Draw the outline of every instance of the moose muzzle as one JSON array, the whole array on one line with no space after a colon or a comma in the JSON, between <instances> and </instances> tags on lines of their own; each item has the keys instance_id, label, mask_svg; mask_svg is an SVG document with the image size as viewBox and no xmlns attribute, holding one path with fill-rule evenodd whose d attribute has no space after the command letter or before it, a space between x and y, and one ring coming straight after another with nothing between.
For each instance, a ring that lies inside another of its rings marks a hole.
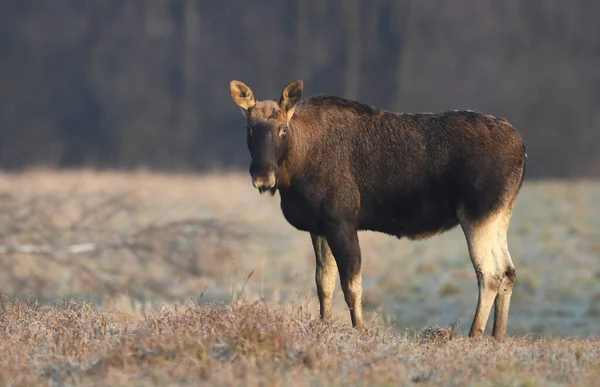
<instances>
[{"instance_id":1,"label":"moose muzzle","mask_svg":"<svg viewBox=\"0 0 600 387\"><path fill-rule=\"evenodd\" d=\"M254 187L258 189L260 193L270 190L274 190L276 183L276 179L275 172L271 171L260 175L252 175L252 183Z\"/></svg>"}]
</instances>

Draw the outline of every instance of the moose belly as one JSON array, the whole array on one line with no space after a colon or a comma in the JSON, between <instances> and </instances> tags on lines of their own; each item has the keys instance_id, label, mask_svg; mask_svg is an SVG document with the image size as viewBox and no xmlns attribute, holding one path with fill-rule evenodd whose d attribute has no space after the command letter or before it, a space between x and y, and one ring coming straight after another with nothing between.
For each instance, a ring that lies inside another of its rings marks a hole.
<instances>
[{"instance_id":1,"label":"moose belly","mask_svg":"<svg viewBox=\"0 0 600 387\"><path fill-rule=\"evenodd\" d=\"M436 235L455 227L458 223L456 212L456 207L452 201L433 198L409 198L405 196L402 201L397 199L378 203L363 201L363 207L358 210L357 226L359 230L364 230L380 232L399 237L404 237L415 240L425 239ZM293 190L280 191L281 199L281 208L283 215L289 224L299 230L322 234L326 218L330 219L336 214L325 214L321 208L327 207L320 201Z\"/></svg>"},{"instance_id":2,"label":"moose belly","mask_svg":"<svg viewBox=\"0 0 600 387\"><path fill-rule=\"evenodd\" d=\"M369 224L361 224L359 229L380 232L400 238L405 237L412 240L420 240L427 239L440 234L458 225L458 219L454 218L448 218L435 221L406 222L400 219L390 219L390 220L374 222Z\"/></svg>"},{"instance_id":3,"label":"moose belly","mask_svg":"<svg viewBox=\"0 0 600 387\"><path fill-rule=\"evenodd\" d=\"M459 222L456 215L456 207L448 203L442 203L434 201L416 203L413 202L408 205L383 206L369 211L362 211L359 223L359 229L368 230L385 233L399 238L404 237L413 240L420 240L429 238L444 232L458 225Z\"/></svg>"}]
</instances>

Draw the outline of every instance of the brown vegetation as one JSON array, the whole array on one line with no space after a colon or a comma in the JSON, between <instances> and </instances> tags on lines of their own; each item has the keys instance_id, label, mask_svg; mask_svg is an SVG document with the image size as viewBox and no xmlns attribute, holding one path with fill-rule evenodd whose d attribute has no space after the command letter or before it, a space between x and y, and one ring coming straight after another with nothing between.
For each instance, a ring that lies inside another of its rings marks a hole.
<instances>
[{"instance_id":1,"label":"brown vegetation","mask_svg":"<svg viewBox=\"0 0 600 387\"><path fill-rule=\"evenodd\" d=\"M2 359L0 384L15 386L37 385L43 381L50 381L52 385L102 385L120 386L143 385L191 385L204 384L218 386L243 385L330 386L361 385L377 386L422 384L436 386L495 385L545 386L550 385L588 386L600 383L600 342L596 340L534 340L522 337L498 343L490 339L470 339L463 337L439 337L433 329L428 337L394 333L388 328L370 326L361 335L347 325L327 324L309 316L304 307L284 308L260 302L249 303L241 301L225 306L193 305L161 308L144 314L95 308L85 303L66 303L54 306L42 306L32 301L26 302L3 298L0 305L0 320Z\"/></svg>"}]
</instances>

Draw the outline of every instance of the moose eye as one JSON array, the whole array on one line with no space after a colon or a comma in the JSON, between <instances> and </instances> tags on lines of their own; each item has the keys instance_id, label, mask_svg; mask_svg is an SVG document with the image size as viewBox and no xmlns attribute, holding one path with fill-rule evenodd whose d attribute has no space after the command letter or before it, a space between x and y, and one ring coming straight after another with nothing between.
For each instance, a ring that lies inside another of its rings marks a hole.
<instances>
[{"instance_id":1,"label":"moose eye","mask_svg":"<svg viewBox=\"0 0 600 387\"><path fill-rule=\"evenodd\" d=\"M288 127L287 126L283 126L280 130L280 136L285 135L287 132L288 131Z\"/></svg>"}]
</instances>

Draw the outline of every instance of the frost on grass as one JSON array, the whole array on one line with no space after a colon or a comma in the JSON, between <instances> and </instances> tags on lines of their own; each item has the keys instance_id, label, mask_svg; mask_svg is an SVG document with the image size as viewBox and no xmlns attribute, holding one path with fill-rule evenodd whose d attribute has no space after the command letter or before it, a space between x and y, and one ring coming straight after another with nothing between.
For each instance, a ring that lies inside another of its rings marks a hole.
<instances>
[{"instance_id":1,"label":"frost on grass","mask_svg":"<svg viewBox=\"0 0 600 387\"><path fill-rule=\"evenodd\" d=\"M314 255L308 234L295 230L282 216L278 198L261 197L249 182L247 174L220 172L208 175L164 174L149 172L115 172L34 170L0 176L0 293L52 302L66 298L86 301L98 305L123 297L132 297L136 306L193 299L230 303L250 272L254 273L242 292L250 299L264 299L285 304L304 296L311 298L311 311L319 311L314 282ZM526 182L519 196L509 232L510 249L519 273L512 298L508 334L525 334L543 337L564 336L584 338L598 333L600 274L597 263L600 235L598 208L600 201L600 184L596 182ZM476 305L477 284L461 229L457 228L432 239L415 243L397 240L380 233L360 232L360 241L364 259L363 274L365 318L375 313L403 329L420 330L424 325L458 320L471 322ZM350 320L339 284L334 294L334 316L343 316L345 324ZM61 247L95 245L94 251L76 252ZM52 247L34 254L26 251L32 246Z\"/></svg>"},{"instance_id":2,"label":"frost on grass","mask_svg":"<svg viewBox=\"0 0 600 387\"><path fill-rule=\"evenodd\" d=\"M491 384L500 385L546 385L550 384L595 385L600 381L600 342L596 340L536 340L515 337L500 344L487 337L475 340L452 334L450 328L428 327L415 336L395 333L390 327L371 325L359 333L348 325L321 321L307 314L305 310L284 308L261 302L238 301L230 305L209 305L167 306L142 314L126 314L78 303L44 306L32 302L3 298L0 307L1 354L0 385L36 385L44 382L53 385L174 385L283 385L298 386L323 385L411 385L416 383L435 386Z\"/></svg>"}]
</instances>

